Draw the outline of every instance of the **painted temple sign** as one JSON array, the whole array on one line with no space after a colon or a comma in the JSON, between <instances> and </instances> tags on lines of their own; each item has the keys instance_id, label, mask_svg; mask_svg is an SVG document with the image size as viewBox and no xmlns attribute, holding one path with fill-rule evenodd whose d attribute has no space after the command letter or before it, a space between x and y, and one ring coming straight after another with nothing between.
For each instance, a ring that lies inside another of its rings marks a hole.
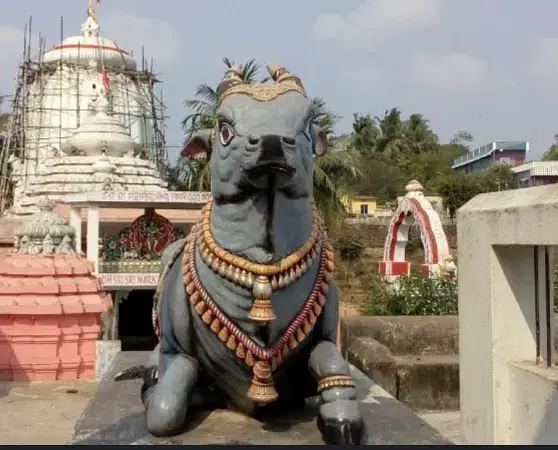
<instances>
[{"instance_id":1,"label":"painted temple sign","mask_svg":"<svg viewBox=\"0 0 558 450\"><path fill-rule=\"evenodd\" d=\"M406 260L406 248L410 227L415 223L419 226L420 234L425 256L425 260L420 269L422 275L431 278L435 278L443 276L453 279L457 273L457 269L449 250L448 242L439 215L424 195L422 185L416 180L411 180L406 187L406 194L397 208L389 226L388 234L385 241L383 259L379 264L380 277L388 281L392 281L401 276L409 276L411 269L411 263Z\"/></svg>"},{"instance_id":2,"label":"painted temple sign","mask_svg":"<svg viewBox=\"0 0 558 450\"><path fill-rule=\"evenodd\" d=\"M104 274L124 274L128 276L112 276L110 284L120 284L129 285L135 282L130 278L133 274L147 274L158 273L160 268L160 259L163 252L171 243L185 237L185 231L175 227L168 219L155 212L155 208L146 208L144 214L135 219L129 228L122 229L117 236L107 236L101 239L100 246L100 252L99 273ZM132 276L137 279L137 275Z\"/></svg>"}]
</instances>

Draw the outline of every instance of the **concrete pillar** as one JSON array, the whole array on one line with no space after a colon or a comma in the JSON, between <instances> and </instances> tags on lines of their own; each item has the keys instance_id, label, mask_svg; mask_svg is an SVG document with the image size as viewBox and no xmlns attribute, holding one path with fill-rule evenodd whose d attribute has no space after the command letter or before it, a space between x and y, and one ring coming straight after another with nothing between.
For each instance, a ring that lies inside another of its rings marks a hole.
<instances>
[{"instance_id":1,"label":"concrete pillar","mask_svg":"<svg viewBox=\"0 0 558 450\"><path fill-rule=\"evenodd\" d=\"M87 241L87 259L93 262L95 266L95 274L98 274L99 254L99 231L100 211L98 206L94 205L90 205L87 209L87 233L86 237Z\"/></svg>"},{"instance_id":2,"label":"concrete pillar","mask_svg":"<svg viewBox=\"0 0 558 450\"><path fill-rule=\"evenodd\" d=\"M552 254L549 247L558 244L554 226L558 218L558 186L545 188L528 188L515 191L505 191L478 196L459 210L457 217L457 228L459 279L459 339L461 428L464 444L475 445L525 445L558 441L554 418L558 417L558 373L552 364L554 348Z\"/></svg>"},{"instance_id":3,"label":"concrete pillar","mask_svg":"<svg viewBox=\"0 0 558 450\"><path fill-rule=\"evenodd\" d=\"M70 225L74 228L76 233L75 238L76 251L79 253L82 251L82 227L81 208L77 207L71 207L70 214Z\"/></svg>"}]
</instances>

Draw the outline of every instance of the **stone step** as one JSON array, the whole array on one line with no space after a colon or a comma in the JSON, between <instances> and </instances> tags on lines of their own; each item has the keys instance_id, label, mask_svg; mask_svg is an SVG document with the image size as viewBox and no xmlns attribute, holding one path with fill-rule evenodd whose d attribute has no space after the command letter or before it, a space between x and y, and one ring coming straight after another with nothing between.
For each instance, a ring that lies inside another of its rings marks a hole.
<instances>
[{"instance_id":1,"label":"stone step","mask_svg":"<svg viewBox=\"0 0 558 450\"><path fill-rule=\"evenodd\" d=\"M115 445L119 444L152 445L186 445L190 444L213 445L219 444L324 445L316 424L317 399L309 399L307 409L263 423L238 413L226 410L219 410L196 415L184 434L170 438L155 438L147 432L144 412L139 393L141 381L137 380L117 383L113 381L113 375L128 367L144 364L148 357L147 352L120 352L107 376L102 380L94 396L86 408L82 417L76 426L75 433L69 444L76 445ZM400 444L447 445L451 443L409 409L391 396L357 369L352 367L352 373L356 383L361 409L366 426L366 444L373 445Z\"/></svg>"},{"instance_id":2,"label":"stone step","mask_svg":"<svg viewBox=\"0 0 558 450\"><path fill-rule=\"evenodd\" d=\"M400 401L415 410L445 410L459 408L459 355L393 355L389 348L372 338L361 337L353 340L345 355L349 361L384 388L393 396Z\"/></svg>"}]
</instances>

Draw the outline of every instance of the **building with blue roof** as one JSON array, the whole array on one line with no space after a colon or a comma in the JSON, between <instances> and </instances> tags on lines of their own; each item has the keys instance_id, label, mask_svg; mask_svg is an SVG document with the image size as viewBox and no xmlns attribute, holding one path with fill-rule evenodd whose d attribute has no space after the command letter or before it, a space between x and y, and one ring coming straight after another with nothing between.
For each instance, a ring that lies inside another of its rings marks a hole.
<instances>
[{"instance_id":1,"label":"building with blue roof","mask_svg":"<svg viewBox=\"0 0 558 450\"><path fill-rule=\"evenodd\" d=\"M525 162L527 153L529 150L529 141L509 141L497 140L471 151L453 161L452 169L456 171L467 173L477 173L489 170L492 166L500 164L506 164L513 167L523 164Z\"/></svg>"}]
</instances>

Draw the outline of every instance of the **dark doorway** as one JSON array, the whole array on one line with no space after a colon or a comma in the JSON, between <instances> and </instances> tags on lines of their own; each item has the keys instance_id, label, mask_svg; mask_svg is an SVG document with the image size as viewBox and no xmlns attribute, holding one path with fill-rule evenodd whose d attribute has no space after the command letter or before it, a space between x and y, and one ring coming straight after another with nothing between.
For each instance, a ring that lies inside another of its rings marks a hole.
<instances>
[{"instance_id":1,"label":"dark doorway","mask_svg":"<svg viewBox=\"0 0 558 450\"><path fill-rule=\"evenodd\" d=\"M144 351L154 349L158 341L153 329L152 322L152 310L154 290L136 290L130 292L128 296L119 304L118 332L123 351Z\"/></svg>"}]
</instances>

